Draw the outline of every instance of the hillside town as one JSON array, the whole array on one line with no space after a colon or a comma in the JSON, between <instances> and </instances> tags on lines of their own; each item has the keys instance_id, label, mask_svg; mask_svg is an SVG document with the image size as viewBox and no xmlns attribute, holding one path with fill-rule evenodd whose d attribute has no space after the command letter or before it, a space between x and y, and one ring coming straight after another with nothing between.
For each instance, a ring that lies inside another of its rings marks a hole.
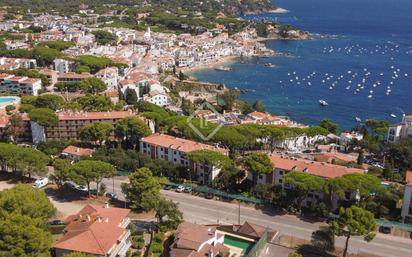
<instances>
[{"instance_id":1,"label":"hillside town","mask_svg":"<svg viewBox=\"0 0 412 257\"><path fill-rule=\"evenodd\" d=\"M405 115L399 125L372 119L350 130L340 130L331 120L322 120L318 126L305 125L286 116L267 112L262 101L248 102L240 96L246 92L220 84L201 82L190 76L193 70L209 68L221 72L228 72L230 62L244 58L266 57L276 54L266 46L258 25L249 24L236 32L222 23L210 28L198 26L182 33L154 30L149 26L139 29L109 26L114 22L105 19L126 16L127 11L98 14L84 4L76 15L61 15L55 12L15 14L11 19L8 7L0 11L0 256L113 257L213 257L392 256L407 257L412 251L412 146L411 139L412 115ZM271 24L266 27L272 39L308 39L308 33ZM147 19L153 14L149 12L138 12L137 19ZM189 15L194 19L208 15L199 11Z\"/></svg>"}]
</instances>

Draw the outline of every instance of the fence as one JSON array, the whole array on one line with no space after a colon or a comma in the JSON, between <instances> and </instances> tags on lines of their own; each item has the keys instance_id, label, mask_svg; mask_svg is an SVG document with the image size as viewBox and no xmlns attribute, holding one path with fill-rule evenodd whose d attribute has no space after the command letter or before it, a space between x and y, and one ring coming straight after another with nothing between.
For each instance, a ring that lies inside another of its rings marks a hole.
<instances>
[{"instance_id":1,"label":"fence","mask_svg":"<svg viewBox=\"0 0 412 257\"><path fill-rule=\"evenodd\" d=\"M260 256L260 254L263 248L266 246L268 238L268 229L266 228L263 234L260 238L253 246L250 250L245 257L256 257Z\"/></svg>"},{"instance_id":2,"label":"fence","mask_svg":"<svg viewBox=\"0 0 412 257\"><path fill-rule=\"evenodd\" d=\"M243 196L244 195L230 193L215 189L205 186L193 186L191 185L194 192L206 194L211 194L215 196L227 199L236 200L247 203L262 205L266 203L267 202L261 199ZM181 184L170 182L168 182L168 185L172 186L172 187L185 186L185 187L190 185Z\"/></svg>"}]
</instances>

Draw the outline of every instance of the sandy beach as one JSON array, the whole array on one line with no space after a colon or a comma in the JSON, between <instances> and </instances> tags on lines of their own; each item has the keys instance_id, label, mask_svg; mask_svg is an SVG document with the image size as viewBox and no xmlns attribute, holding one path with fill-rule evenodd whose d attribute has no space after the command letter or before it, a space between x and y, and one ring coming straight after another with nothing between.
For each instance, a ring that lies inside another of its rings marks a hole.
<instances>
[{"instance_id":1,"label":"sandy beach","mask_svg":"<svg viewBox=\"0 0 412 257\"><path fill-rule=\"evenodd\" d=\"M225 66L236 62L239 57L233 56L229 56L221 58L217 61L212 62L205 64L201 64L190 67L185 67L181 69L182 72L187 73L205 69L210 69L215 68L221 66Z\"/></svg>"}]
</instances>

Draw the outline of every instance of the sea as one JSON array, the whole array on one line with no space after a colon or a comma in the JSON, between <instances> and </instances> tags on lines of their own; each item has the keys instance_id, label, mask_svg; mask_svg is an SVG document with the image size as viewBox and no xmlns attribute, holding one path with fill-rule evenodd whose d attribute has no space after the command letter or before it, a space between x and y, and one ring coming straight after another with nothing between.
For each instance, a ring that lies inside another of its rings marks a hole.
<instances>
[{"instance_id":1,"label":"sea","mask_svg":"<svg viewBox=\"0 0 412 257\"><path fill-rule=\"evenodd\" d=\"M267 111L275 114L288 116L292 119L308 125L317 125L323 119L329 119L338 124L340 129L348 130L370 118L386 120L392 123L400 122L405 114L412 114L412 0L277 0L274 4L290 11L288 13L280 14L268 13L243 17L249 19L264 19L292 25L309 32L314 35L312 40L274 40L266 42L267 47L275 51L277 55L267 58L243 58L229 65L232 69L228 72L211 69L196 70L191 74L199 80L217 83L223 83L230 88L246 89L247 92L241 95L242 99L252 102L258 99L263 101ZM319 100L325 100L329 106L320 106Z\"/></svg>"}]
</instances>

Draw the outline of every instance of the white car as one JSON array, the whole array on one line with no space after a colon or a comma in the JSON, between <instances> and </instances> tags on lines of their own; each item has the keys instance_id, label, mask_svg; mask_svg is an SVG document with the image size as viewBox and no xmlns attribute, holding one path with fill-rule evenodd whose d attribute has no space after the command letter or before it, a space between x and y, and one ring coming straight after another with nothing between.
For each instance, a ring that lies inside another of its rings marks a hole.
<instances>
[{"instance_id":1,"label":"white car","mask_svg":"<svg viewBox=\"0 0 412 257\"><path fill-rule=\"evenodd\" d=\"M184 191L185 187L184 189L184 186L180 185L176 188L176 192L180 192L179 193Z\"/></svg>"},{"instance_id":2,"label":"white car","mask_svg":"<svg viewBox=\"0 0 412 257\"><path fill-rule=\"evenodd\" d=\"M81 186L77 186L76 189L82 191L86 192L87 191L88 191L87 187L83 185L79 185Z\"/></svg>"},{"instance_id":3,"label":"white car","mask_svg":"<svg viewBox=\"0 0 412 257\"><path fill-rule=\"evenodd\" d=\"M34 182L32 187L35 188L42 188L46 186L47 186L48 182L49 182L48 178L42 178L40 179L39 179Z\"/></svg>"}]
</instances>

